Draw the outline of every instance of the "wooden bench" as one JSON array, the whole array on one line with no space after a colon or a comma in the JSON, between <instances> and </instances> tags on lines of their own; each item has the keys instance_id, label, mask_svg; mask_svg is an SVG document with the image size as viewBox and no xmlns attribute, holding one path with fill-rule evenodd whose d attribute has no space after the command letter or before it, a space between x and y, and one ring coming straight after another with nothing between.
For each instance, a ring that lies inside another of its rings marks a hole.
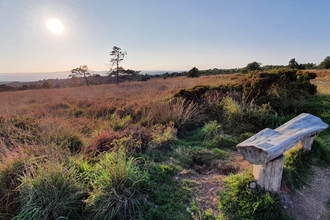
<instances>
[{"instance_id":1,"label":"wooden bench","mask_svg":"<svg viewBox=\"0 0 330 220\"><path fill-rule=\"evenodd\" d=\"M298 144L305 150L310 150L314 139L314 135L326 129L329 125L325 123L319 118L310 114L303 113L287 122L274 130L267 128L263 130L246 140L237 145L238 151L242 154L245 159L254 164L253 173L258 185L267 190L272 191L279 191L281 184L284 160L284 156L283 153Z\"/></svg>"}]
</instances>

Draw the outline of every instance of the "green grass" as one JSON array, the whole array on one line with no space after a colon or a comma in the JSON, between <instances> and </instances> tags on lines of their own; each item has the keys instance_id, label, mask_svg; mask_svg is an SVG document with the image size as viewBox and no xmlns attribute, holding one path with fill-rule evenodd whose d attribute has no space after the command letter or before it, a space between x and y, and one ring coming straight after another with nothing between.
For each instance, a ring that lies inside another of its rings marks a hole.
<instances>
[{"instance_id":1,"label":"green grass","mask_svg":"<svg viewBox=\"0 0 330 220\"><path fill-rule=\"evenodd\" d=\"M138 215L145 198L144 192L145 192L149 177L147 172L140 169L137 165L137 158L127 157L125 153L121 151L117 153L115 152L102 154L100 160L94 167L94 172L92 185L93 187L91 195L88 199L87 206L87 212L89 212L88 219L94 220L101 219L130 219L134 218Z\"/></svg>"},{"instance_id":2,"label":"green grass","mask_svg":"<svg viewBox=\"0 0 330 220\"><path fill-rule=\"evenodd\" d=\"M190 214L186 210L186 205L189 201L189 191L182 186L179 181L174 180L173 176L173 168L167 165L157 164L151 164L148 171L150 177L150 181L148 182L149 196L150 194L149 201L153 201L146 208L145 213L142 218L143 219L153 220L154 219L176 219L180 220L187 219L191 219Z\"/></svg>"},{"instance_id":3,"label":"green grass","mask_svg":"<svg viewBox=\"0 0 330 220\"><path fill-rule=\"evenodd\" d=\"M30 170L21 180L21 184L19 187L20 194L19 196L20 206L18 214L13 218L14 220L47 219L53 220L58 219L81 219L83 216L84 199L87 199L88 193L83 189L81 184L76 181L75 174L69 170L62 167L61 165L50 164L47 166L37 166Z\"/></svg>"},{"instance_id":4,"label":"green grass","mask_svg":"<svg viewBox=\"0 0 330 220\"><path fill-rule=\"evenodd\" d=\"M281 205L279 197L276 193L272 193L264 191L258 187L253 189L249 187L249 184L254 181L251 173L242 174L232 175L228 176L225 180L226 189L221 192L219 196L220 208L223 214L222 219L241 219L252 220L267 219L288 220L292 218L285 214Z\"/></svg>"},{"instance_id":5,"label":"green grass","mask_svg":"<svg viewBox=\"0 0 330 220\"><path fill-rule=\"evenodd\" d=\"M285 155L284 167L283 171L282 184L288 187L292 190L300 189L304 186L308 185L311 180L313 176L313 171L312 173L311 165L322 166L328 166L330 163L330 135L323 135L316 138L313 143L311 151L307 151L296 147L288 151Z\"/></svg>"}]
</instances>

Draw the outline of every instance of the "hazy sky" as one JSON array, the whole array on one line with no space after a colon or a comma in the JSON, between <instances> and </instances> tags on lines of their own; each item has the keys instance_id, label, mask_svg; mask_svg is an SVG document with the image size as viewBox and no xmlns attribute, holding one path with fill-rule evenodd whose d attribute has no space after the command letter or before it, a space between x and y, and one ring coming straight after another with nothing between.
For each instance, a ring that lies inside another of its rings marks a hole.
<instances>
[{"instance_id":1,"label":"hazy sky","mask_svg":"<svg viewBox=\"0 0 330 220\"><path fill-rule=\"evenodd\" d=\"M27 72L48 72L69 70L82 65L88 65L91 70L107 70L110 58L109 53L115 45L127 51L128 55L122 64L124 68L128 68L136 70L188 70L195 66L200 69L245 67L248 62L257 61L264 65L271 64L279 64L286 65L292 57L299 63L305 63L310 62L319 64L326 56L330 55L330 0L276 0L272 1L258 0L93 0L0 0L0 73Z\"/></svg>"}]
</instances>

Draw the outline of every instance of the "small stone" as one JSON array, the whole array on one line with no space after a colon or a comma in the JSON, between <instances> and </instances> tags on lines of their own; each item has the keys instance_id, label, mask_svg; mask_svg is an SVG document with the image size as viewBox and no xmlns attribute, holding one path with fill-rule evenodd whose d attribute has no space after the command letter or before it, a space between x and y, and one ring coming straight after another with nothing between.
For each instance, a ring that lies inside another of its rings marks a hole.
<instances>
[{"instance_id":1,"label":"small stone","mask_svg":"<svg viewBox=\"0 0 330 220\"><path fill-rule=\"evenodd\" d=\"M251 189L255 189L256 187L256 183L255 182L251 182L249 185L249 186Z\"/></svg>"}]
</instances>

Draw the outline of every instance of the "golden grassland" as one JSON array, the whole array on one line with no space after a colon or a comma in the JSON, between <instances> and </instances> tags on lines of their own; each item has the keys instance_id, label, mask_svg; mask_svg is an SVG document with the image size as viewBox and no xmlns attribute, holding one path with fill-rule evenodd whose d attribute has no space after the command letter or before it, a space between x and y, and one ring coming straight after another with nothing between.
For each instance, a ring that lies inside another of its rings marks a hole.
<instances>
[{"instance_id":1,"label":"golden grassland","mask_svg":"<svg viewBox=\"0 0 330 220\"><path fill-rule=\"evenodd\" d=\"M151 101L159 100L169 96L180 89L187 88L202 84L213 85L230 83L237 78L233 75L222 75L220 76L208 76L197 78L189 78L185 77L169 78L165 79L161 78L152 79L146 82L127 82L116 85L112 84L108 85L101 85L88 87L82 86L83 87L55 89L31 90L12 92L7 92L0 94L1 98L0 115L30 115L36 114L47 115L51 114L50 110L57 107L54 106L65 103L76 103L82 105L93 105L93 107L102 106L110 108L112 106L116 108L131 104L145 104Z\"/></svg>"},{"instance_id":2,"label":"golden grassland","mask_svg":"<svg viewBox=\"0 0 330 220\"><path fill-rule=\"evenodd\" d=\"M310 81L317 86L317 90L318 94L327 95L329 95L330 93L330 70L312 70L308 72L313 72L317 74L317 78L316 78Z\"/></svg>"},{"instance_id":3,"label":"golden grassland","mask_svg":"<svg viewBox=\"0 0 330 220\"><path fill-rule=\"evenodd\" d=\"M58 116L65 117L65 115L60 115L64 111L58 111L62 108L66 108L65 104L71 104L92 109L96 112L106 108L110 109L111 107L115 109L129 105L134 105L141 106L153 101L161 100L169 96L180 89L189 88L198 85L215 85L226 84L235 82L239 75L217 75L213 76L204 76L197 78L180 77L163 79L164 78L155 78L145 82L125 82L118 85L111 84L109 85L96 85L88 87L84 86L71 88L33 90L10 92L5 92L0 94L0 116L23 115L38 115L43 117L52 116ZM330 71L326 70L312 70L317 74L317 78L310 81L317 86L317 90L318 94L330 94Z\"/></svg>"}]
</instances>

